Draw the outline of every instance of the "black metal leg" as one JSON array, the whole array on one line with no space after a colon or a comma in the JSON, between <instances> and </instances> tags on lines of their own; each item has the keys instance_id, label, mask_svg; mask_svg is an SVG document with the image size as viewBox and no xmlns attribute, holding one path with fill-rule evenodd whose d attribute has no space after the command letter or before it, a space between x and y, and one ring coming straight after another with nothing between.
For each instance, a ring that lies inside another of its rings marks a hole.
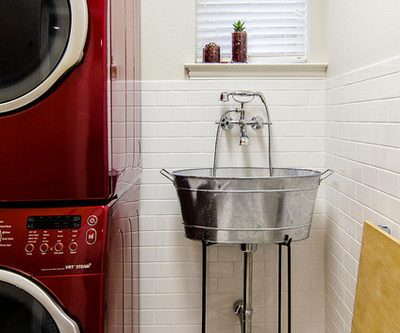
<instances>
[{"instance_id":1,"label":"black metal leg","mask_svg":"<svg viewBox=\"0 0 400 333\"><path fill-rule=\"evenodd\" d=\"M278 333L282 333L282 246L287 246L287 257L288 263L287 270L288 278L287 276L288 282L288 310L287 314L288 318L288 333L291 333L291 274L291 245L292 239L286 234L283 242L278 244L279 249L278 256Z\"/></svg>"},{"instance_id":2,"label":"black metal leg","mask_svg":"<svg viewBox=\"0 0 400 333\"><path fill-rule=\"evenodd\" d=\"M206 310L207 282L207 243L204 241L202 241L202 333L206 333Z\"/></svg>"},{"instance_id":3,"label":"black metal leg","mask_svg":"<svg viewBox=\"0 0 400 333\"><path fill-rule=\"evenodd\" d=\"M291 305L291 298L292 294L291 281L291 243L292 239L290 238L289 237L287 244L288 267L287 269L288 271L288 333L291 333L291 320L292 316Z\"/></svg>"},{"instance_id":4,"label":"black metal leg","mask_svg":"<svg viewBox=\"0 0 400 333\"><path fill-rule=\"evenodd\" d=\"M278 333L282 332L281 324L282 318L282 284L282 244L278 244Z\"/></svg>"}]
</instances>

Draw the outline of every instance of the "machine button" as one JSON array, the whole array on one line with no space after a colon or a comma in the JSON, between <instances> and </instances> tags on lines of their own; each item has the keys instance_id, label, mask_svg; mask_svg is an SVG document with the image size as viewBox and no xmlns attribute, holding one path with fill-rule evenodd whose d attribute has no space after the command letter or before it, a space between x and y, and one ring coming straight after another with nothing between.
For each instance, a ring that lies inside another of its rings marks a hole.
<instances>
[{"instance_id":1,"label":"machine button","mask_svg":"<svg viewBox=\"0 0 400 333\"><path fill-rule=\"evenodd\" d=\"M87 219L87 221L88 225L93 226L95 226L96 225L98 221L98 217L95 215L90 215Z\"/></svg>"},{"instance_id":2,"label":"machine button","mask_svg":"<svg viewBox=\"0 0 400 333\"><path fill-rule=\"evenodd\" d=\"M49 249L49 245L47 243L43 243L39 246L41 247L39 248L42 253L46 253Z\"/></svg>"},{"instance_id":3,"label":"machine button","mask_svg":"<svg viewBox=\"0 0 400 333\"><path fill-rule=\"evenodd\" d=\"M72 252L76 252L78 248L78 244L75 242L71 242L69 246L69 250Z\"/></svg>"},{"instance_id":4,"label":"machine button","mask_svg":"<svg viewBox=\"0 0 400 333\"><path fill-rule=\"evenodd\" d=\"M92 229L88 229L86 233L86 242L88 245L92 245L96 242L97 238L97 231L95 229L91 228Z\"/></svg>"},{"instance_id":5,"label":"machine button","mask_svg":"<svg viewBox=\"0 0 400 333\"><path fill-rule=\"evenodd\" d=\"M57 252L61 252L63 249L63 244L61 243L56 243L54 246L54 250Z\"/></svg>"},{"instance_id":6,"label":"machine button","mask_svg":"<svg viewBox=\"0 0 400 333\"><path fill-rule=\"evenodd\" d=\"M34 248L34 245L32 244L28 244L25 246L25 250L28 254L29 253L33 252Z\"/></svg>"}]
</instances>

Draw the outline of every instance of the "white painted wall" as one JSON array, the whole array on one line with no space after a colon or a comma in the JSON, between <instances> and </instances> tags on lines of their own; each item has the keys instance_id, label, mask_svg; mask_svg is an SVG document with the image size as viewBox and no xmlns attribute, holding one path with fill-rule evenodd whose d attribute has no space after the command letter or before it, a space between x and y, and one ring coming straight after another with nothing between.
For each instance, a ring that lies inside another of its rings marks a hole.
<instances>
[{"instance_id":1,"label":"white painted wall","mask_svg":"<svg viewBox=\"0 0 400 333\"><path fill-rule=\"evenodd\" d=\"M141 29L142 37L141 41L142 51L142 80L167 80L182 79L186 76L183 64L189 62L194 62L196 22L196 0L144 0L141 5L142 21Z\"/></svg>"},{"instance_id":2,"label":"white painted wall","mask_svg":"<svg viewBox=\"0 0 400 333\"><path fill-rule=\"evenodd\" d=\"M327 29L328 59L329 67L328 74L330 77L345 73L400 54L400 22L399 18L400 12L400 1L396 0L386 0L382 1L370 0L327 0Z\"/></svg>"},{"instance_id":3,"label":"white painted wall","mask_svg":"<svg viewBox=\"0 0 400 333\"><path fill-rule=\"evenodd\" d=\"M328 219L326 231L326 317L327 333L350 333L356 287L362 233L364 219L377 224L389 225L395 237L400 237L400 194L399 190L400 178L400 122L399 111L400 101L398 88L400 84L400 22L400 2L396 0L375 1L371 0L328 0L328 53L329 69L326 87L326 167L334 168L335 174L327 181L325 213Z\"/></svg>"},{"instance_id":4,"label":"white painted wall","mask_svg":"<svg viewBox=\"0 0 400 333\"><path fill-rule=\"evenodd\" d=\"M141 5L142 25L142 76L143 80L179 80L185 78L184 63L195 62L196 20L196 0L144 0ZM326 24L325 15L325 0L309 0L309 13L310 47L309 62L326 62L325 28Z\"/></svg>"}]
</instances>

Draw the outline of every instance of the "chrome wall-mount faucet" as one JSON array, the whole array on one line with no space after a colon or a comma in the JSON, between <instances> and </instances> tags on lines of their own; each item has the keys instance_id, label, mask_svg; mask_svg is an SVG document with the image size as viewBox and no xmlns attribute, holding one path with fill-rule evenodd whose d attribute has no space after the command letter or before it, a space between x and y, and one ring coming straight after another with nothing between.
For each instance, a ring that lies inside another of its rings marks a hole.
<instances>
[{"instance_id":1,"label":"chrome wall-mount faucet","mask_svg":"<svg viewBox=\"0 0 400 333\"><path fill-rule=\"evenodd\" d=\"M216 168L216 159L220 129L221 128L225 130L231 130L235 125L239 125L240 131L240 136L239 145L243 146L247 146L250 141L247 131L247 126L250 126L254 131L263 128L266 124L268 127L268 163L270 170L270 174L272 174L271 147L271 125L272 125L266 100L262 92L242 91L236 91L232 92L222 92L219 99L223 102L228 102L232 98L236 102L240 104L240 107L226 111L217 123L218 127L215 144L213 169L215 174ZM259 115L255 115L250 119L246 121L246 112L244 108L244 105L253 101L257 97L263 102L266 119L265 123L263 117ZM231 114L239 114L239 118L235 121Z\"/></svg>"},{"instance_id":2,"label":"chrome wall-mount faucet","mask_svg":"<svg viewBox=\"0 0 400 333\"><path fill-rule=\"evenodd\" d=\"M230 96L236 102L240 103L240 108L236 108L228 111L228 113L224 114L220 121L216 123L226 130L232 129L235 124L238 124L240 127L240 138L239 145L249 145L249 138L245 127L249 125L255 130L262 128L265 125L270 125L270 120L268 108L265 99L264 95L260 92L242 91L236 91L234 92L222 92L219 99L223 102L227 102L230 100ZM245 115L244 104L249 103L253 101L255 97L259 97L264 105L267 119L266 123L261 116L254 116L248 121L245 120ZM240 113L239 119L235 121L229 113L233 112Z\"/></svg>"}]
</instances>

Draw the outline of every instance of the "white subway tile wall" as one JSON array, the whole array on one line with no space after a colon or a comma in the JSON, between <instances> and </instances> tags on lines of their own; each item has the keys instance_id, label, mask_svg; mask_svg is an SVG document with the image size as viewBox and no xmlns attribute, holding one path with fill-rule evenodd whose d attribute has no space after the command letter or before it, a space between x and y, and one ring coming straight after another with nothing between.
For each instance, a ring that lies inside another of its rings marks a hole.
<instances>
[{"instance_id":1,"label":"white subway tile wall","mask_svg":"<svg viewBox=\"0 0 400 333\"><path fill-rule=\"evenodd\" d=\"M326 165L335 170L335 174L327 180L326 193L326 213L328 220L326 227L326 290L327 294L326 317L327 333L350 333L356 284L363 220L369 220L374 223L389 226L396 237L400 237L400 90L400 58L395 58L328 80L326 94Z\"/></svg>"},{"instance_id":2,"label":"white subway tile wall","mask_svg":"<svg viewBox=\"0 0 400 333\"><path fill-rule=\"evenodd\" d=\"M219 92L234 90L258 90L264 93L268 102L273 123L273 163L275 167L290 167L322 169L324 165L325 149L325 79L298 79L185 81L146 81L142 83L142 103L143 165L140 227L141 333L199 333L201 321L201 244L184 238L179 206L172 184L158 173L161 168L174 169L193 167L210 167L212 162L216 124L223 112L236 104L219 102ZM324 245L325 241L324 186L321 186L317 200L311 237L307 240L294 245L293 252L294 291L293 304L294 333L321 333L325 330ZM241 297L242 261L240 250L236 247L218 245L209 248L208 333L239 333L239 322L232 310L233 303ZM260 246L255 256L254 302L254 333L276 332L277 318L276 272L277 250L275 245ZM238 131L223 133L219 162L221 166L240 165L265 166L267 160L265 140L266 132L262 130L258 132L249 129L250 147L239 147ZM253 103L248 106L249 114L262 113L261 103Z\"/></svg>"}]
</instances>

